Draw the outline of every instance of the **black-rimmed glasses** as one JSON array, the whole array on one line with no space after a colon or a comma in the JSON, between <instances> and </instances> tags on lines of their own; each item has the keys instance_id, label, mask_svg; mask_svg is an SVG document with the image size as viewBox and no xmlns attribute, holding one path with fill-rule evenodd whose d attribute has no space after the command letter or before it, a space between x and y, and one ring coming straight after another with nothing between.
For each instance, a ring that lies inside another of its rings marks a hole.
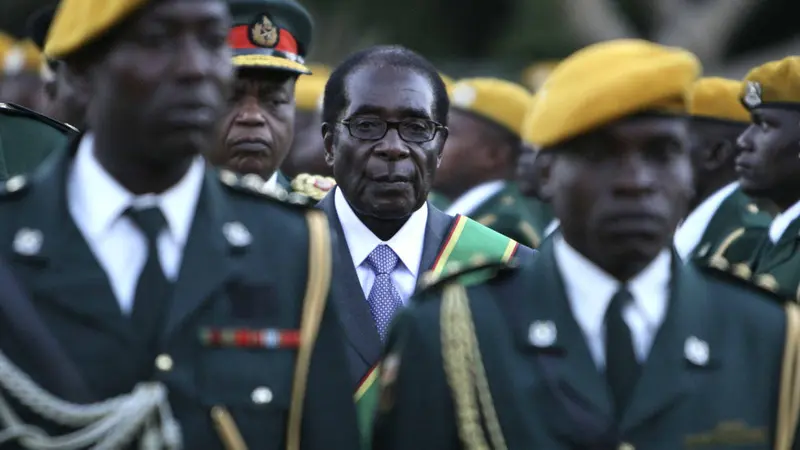
<instances>
[{"instance_id":1,"label":"black-rimmed glasses","mask_svg":"<svg viewBox=\"0 0 800 450\"><path fill-rule=\"evenodd\" d=\"M399 121L389 121L378 118L370 117L350 117L352 118L340 121L341 124L346 126L351 136L358 139L365 140L378 140L383 139L391 128L397 129L400 138L407 142L414 143L422 143L432 141L439 130L445 128L443 125L431 120L419 118L410 118Z\"/></svg>"}]
</instances>

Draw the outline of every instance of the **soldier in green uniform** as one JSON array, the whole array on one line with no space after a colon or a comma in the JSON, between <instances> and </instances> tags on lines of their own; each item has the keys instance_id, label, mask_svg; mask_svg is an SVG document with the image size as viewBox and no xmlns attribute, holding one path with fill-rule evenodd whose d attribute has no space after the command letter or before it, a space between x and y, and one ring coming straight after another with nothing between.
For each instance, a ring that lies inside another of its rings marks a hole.
<instances>
[{"instance_id":1,"label":"soldier in green uniform","mask_svg":"<svg viewBox=\"0 0 800 450\"><path fill-rule=\"evenodd\" d=\"M450 132L434 182L436 192L445 196L450 203L445 212L451 215L463 214L531 248L538 247L542 232L534 228L532 214L528 211L526 202L513 179L521 149L520 130L531 96L522 86L502 80L489 78L459 79L449 90L451 105L449 122Z\"/></svg>"},{"instance_id":2,"label":"soldier in green uniform","mask_svg":"<svg viewBox=\"0 0 800 450\"><path fill-rule=\"evenodd\" d=\"M46 106L44 91L45 82L51 75L40 49L30 40L18 40L11 36L0 31L0 102L11 102L41 112L45 110Z\"/></svg>"},{"instance_id":3,"label":"soldier in green uniform","mask_svg":"<svg viewBox=\"0 0 800 450\"><path fill-rule=\"evenodd\" d=\"M726 269L725 264L743 262L756 250L771 220L771 215L761 211L755 203L741 191L736 181L735 158L738 152L736 141L749 123L749 114L740 102L741 81L711 77L698 80L690 91L688 109L690 116L691 159L694 172L695 194L690 204L690 212L675 232L674 245L679 256L685 261L695 260L698 264L722 264L722 270Z\"/></svg>"},{"instance_id":4,"label":"soldier in green uniform","mask_svg":"<svg viewBox=\"0 0 800 450\"><path fill-rule=\"evenodd\" d=\"M637 40L621 40L592 45L570 56L550 75L534 112L534 140L544 156L542 189L561 221L561 233L543 242L538 258L517 267L506 264L460 266L426 279L411 307L401 312L391 331L380 372L382 387L373 440L375 450L406 449L604 449L773 448L789 450L796 427L796 383L797 308L791 305L789 328L784 310L750 284L724 282L738 278L727 273L700 273L695 265L684 263L670 251L672 234L691 197L692 180L685 115L685 93L700 72L699 61L688 52ZM782 379L782 363L790 374ZM778 394L782 382L790 386Z\"/></svg>"},{"instance_id":5,"label":"soldier in green uniform","mask_svg":"<svg viewBox=\"0 0 800 450\"><path fill-rule=\"evenodd\" d=\"M797 178L800 173L800 125L800 88L800 57L789 57L783 60L768 63L754 69L747 75L741 95L742 101L750 112L752 124L739 138L740 152L736 160L736 169L741 187L745 193L754 197L767 199L776 205L780 211L763 234L759 248L745 263L731 264L738 274L762 287L776 292L783 300L794 301L800 300L800 253L798 247L800 232L800 185Z\"/></svg>"},{"instance_id":6,"label":"soldier in green uniform","mask_svg":"<svg viewBox=\"0 0 800 450\"><path fill-rule=\"evenodd\" d=\"M334 304L327 301L331 276L331 237L325 216L317 210L283 202L267 195L262 185L228 172L209 168L202 156L215 137L215 123L223 115L234 76L227 39L231 16L226 2L215 0L125 0L64 0L55 16L46 47L47 53L83 69L78 85L92 92L87 131L30 177L14 177L5 182L0 201L0 274L13 273L21 288L15 303L27 304L64 356L64 373L77 373L72 385L82 385L83 401L92 405L62 405L33 386L10 363L50 390L26 340L0 340L0 398L18 414L0 414L4 448L124 448L173 449L355 449L359 439L342 334ZM4 301L10 285L3 285Z\"/></svg>"},{"instance_id":7,"label":"soldier in green uniform","mask_svg":"<svg viewBox=\"0 0 800 450\"><path fill-rule=\"evenodd\" d=\"M293 186L290 180L281 173L279 168L289 151L294 137L295 115L295 86L298 76L312 73L303 63L310 44L313 26L309 13L294 0L229 0L234 23L227 39L234 53L233 63L237 70L237 80L227 113L222 122L218 141L206 157L212 164L244 174L253 174L263 178L268 188L285 196L295 188L314 188L313 184L298 183ZM320 195L318 188L299 192L311 203L316 203L327 191ZM333 187L332 179L328 179L323 186Z\"/></svg>"}]
</instances>

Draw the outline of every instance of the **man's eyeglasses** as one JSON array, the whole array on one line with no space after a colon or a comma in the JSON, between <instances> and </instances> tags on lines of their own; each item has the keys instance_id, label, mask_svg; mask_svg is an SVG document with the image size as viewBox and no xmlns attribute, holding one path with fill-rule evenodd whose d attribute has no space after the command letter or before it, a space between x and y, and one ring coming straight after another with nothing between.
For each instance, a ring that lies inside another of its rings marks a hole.
<instances>
[{"instance_id":1,"label":"man's eyeglasses","mask_svg":"<svg viewBox=\"0 0 800 450\"><path fill-rule=\"evenodd\" d=\"M446 127L434 121L418 118L410 118L399 121L387 121L382 119L369 117L354 117L349 119L343 120L340 123L348 128L350 135L355 138L363 140L379 140L384 138L391 127L397 129L400 138L409 143L422 143L432 141L439 130Z\"/></svg>"}]
</instances>

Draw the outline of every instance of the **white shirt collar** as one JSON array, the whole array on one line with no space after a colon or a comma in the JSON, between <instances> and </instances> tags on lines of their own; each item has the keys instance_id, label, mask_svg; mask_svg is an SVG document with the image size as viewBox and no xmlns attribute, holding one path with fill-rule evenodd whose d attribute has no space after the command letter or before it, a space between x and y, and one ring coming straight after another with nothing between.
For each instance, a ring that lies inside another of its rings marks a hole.
<instances>
[{"instance_id":1,"label":"white shirt collar","mask_svg":"<svg viewBox=\"0 0 800 450\"><path fill-rule=\"evenodd\" d=\"M773 243L777 243L785 232L792 222L800 216L800 200L788 209L774 217L769 228L769 235L770 239Z\"/></svg>"},{"instance_id":2,"label":"white shirt collar","mask_svg":"<svg viewBox=\"0 0 800 450\"><path fill-rule=\"evenodd\" d=\"M573 314L579 324L591 335L601 333L607 308L613 296L619 288L621 283L585 257L567 243L561 235L555 235L554 249L556 262L564 282ZM633 305L649 324L656 326L660 325L666 313L671 272L671 255L669 250L665 249L644 269L627 283L634 300Z\"/></svg>"},{"instance_id":3,"label":"white shirt collar","mask_svg":"<svg viewBox=\"0 0 800 450\"><path fill-rule=\"evenodd\" d=\"M205 163L199 155L192 163L188 171L178 183L162 194L156 195L151 194L136 196L119 184L101 165L94 156L94 136L87 133L81 140L70 173L68 183L73 217L79 217L84 226L84 230L94 236L104 233L118 220L129 206L160 206L167 222L170 234L178 244L183 245L187 241L205 173Z\"/></svg>"},{"instance_id":4,"label":"white shirt collar","mask_svg":"<svg viewBox=\"0 0 800 450\"><path fill-rule=\"evenodd\" d=\"M403 264L412 274L417 275L419 270L428 215L428 207L427 202L410 216L408 220L390 240L384 242L365 226L356 215L345 198L340 189L336 188L334 195L334 200L337 214L343 230L355 267L359 267L376 247L381 244L386 244L396 253Z\"/></svg>"},{"instance_id":5,"label":"white shirt collar","mask_svg":"<svg viewBox=\"0 0 800 450\"><path fill-rule=\"evenodd\" d=\"M480 205L503 189L506 183L504 180L494 180L477 185L470 189L460 196L449 206L445 212L449 215L455 215L457 214L468 215L477 209Z\"/></svg>"},{"instance_id":6,"label":"white shirt collar","mask_svg":"<svg viewBox=\"0 0 800 450\"><path fill-rule=\"evenodd\" d=\"M274 191L275 189L278 185L278 173L277 171L272 174L272 176L265 182L265 187L271 191Z\"/></svg>"},{"instance_id":7,"label":"white shirt collar","mask_svg":"<svg viewBox=\"0 0 800 450\"><path fill-rule=\"evenodd\" d=\"M674 244L677 252L684 262L699 244L706 229L722 203L735 191L738 186L738 182L733 182L720 189L707 198L692 211L680 225L674 234Z\"/></svg>"}]
</instances>

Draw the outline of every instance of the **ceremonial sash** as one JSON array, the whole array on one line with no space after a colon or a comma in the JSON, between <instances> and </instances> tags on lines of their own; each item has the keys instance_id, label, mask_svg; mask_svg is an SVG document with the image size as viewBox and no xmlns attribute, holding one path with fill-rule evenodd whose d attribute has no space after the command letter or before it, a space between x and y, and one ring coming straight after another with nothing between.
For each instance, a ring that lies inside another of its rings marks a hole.
<instances>
[{"instance_id":1,"label":"ceremonial sash","mask_svg":"<svg viewBox=\"0 0 800 450\"><path fill-rule=\"evenodd\" d=\"M517 251L519 243L465 216L457 215L430 271L438 277L445 277L464 268L466 264L502 262L508 262ZM379 372L379 363L372 367L359 384L354 396L362 438L363 448L368 449L371 445L371 435L373 419L380 395ZM460 281L467 284L473 284L484 280L488 275L480 272L473 272L468 274Z\"/></svg>"}]
</instances>

